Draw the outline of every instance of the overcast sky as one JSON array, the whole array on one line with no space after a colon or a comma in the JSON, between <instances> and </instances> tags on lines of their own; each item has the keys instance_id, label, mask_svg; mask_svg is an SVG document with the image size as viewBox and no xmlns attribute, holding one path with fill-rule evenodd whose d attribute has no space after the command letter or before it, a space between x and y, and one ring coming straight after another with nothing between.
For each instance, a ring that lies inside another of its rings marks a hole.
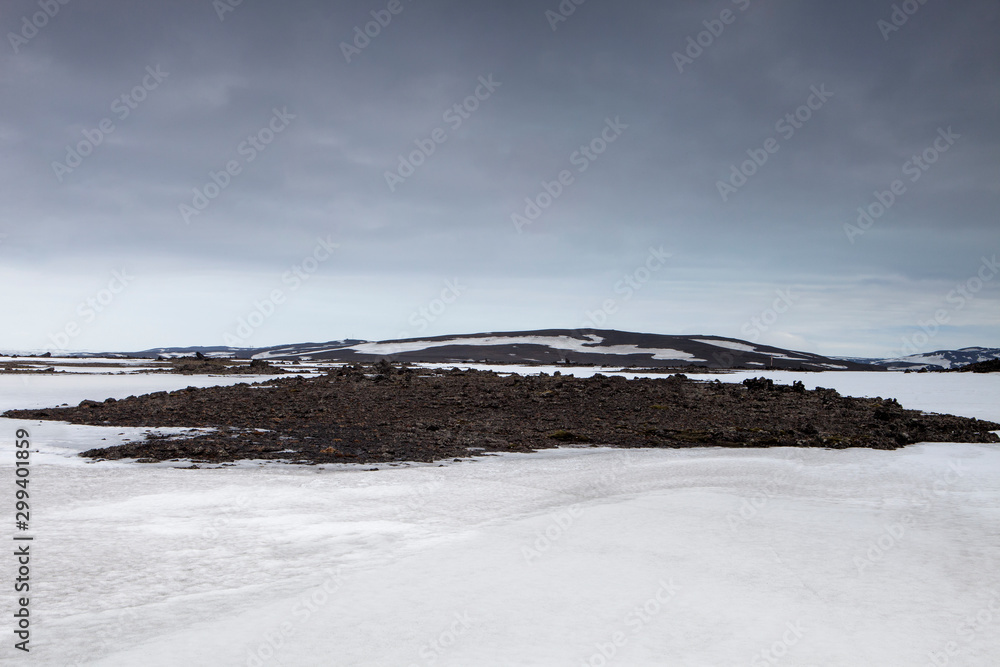
<instances>
[{"instance_id":1,"label":"overcast sky","mask_svg":"<svg viewBox=\"0 0 1000 667\"><path fill-rule=\"evenodd\" d=\"M4 316L0 349L138 350L158 346L280 343L588 326L671 334L717 334L829 355L885 356L975 345L1000 346L1000 277L991 262L1000 249L1000 5L994 0L926 1L843 1L718 0L711 2L399 0L329 2L237 0L132 3L95 0L5 0L0 21L0 303Z\"/></svg>"}]
</instances>

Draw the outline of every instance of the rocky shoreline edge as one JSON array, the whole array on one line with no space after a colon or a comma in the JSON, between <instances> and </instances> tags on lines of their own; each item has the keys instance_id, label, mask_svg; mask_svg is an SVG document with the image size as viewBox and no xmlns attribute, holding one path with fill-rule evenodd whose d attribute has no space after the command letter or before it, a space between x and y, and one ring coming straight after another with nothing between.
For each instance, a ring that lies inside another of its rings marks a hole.
<instances>
[{"instance_id":1,"label":"rocky shoreline edge","mask_svg":"<svg viewBox=\"0 0 1000 667\"><path fill-rule=\"evenodd\" d=\"M85 451L80 455L98 460L135 458L142 462L177 460L212 463L265 459L307 464L344 463L432 462L494 452L525 452L567 444L636 448L730 447L747 448L786 446L840 449L858 447L890 450L918 442L999 442L1000 423L903 409L894 399L846 397L831 389L806 390L800 382L787 387L759 377L740 384L691 380L682 375L633 379L599 375L584 379L560 374L524 376L477 370L436 370L384 363L341 367L319 376L278 378L260 383L154 393L120 400L84 401L76 407L7 411L4 417L58 421L103 426L214 428L193 437L152 436L143 441Z\"/></svg>"}]
</instances>

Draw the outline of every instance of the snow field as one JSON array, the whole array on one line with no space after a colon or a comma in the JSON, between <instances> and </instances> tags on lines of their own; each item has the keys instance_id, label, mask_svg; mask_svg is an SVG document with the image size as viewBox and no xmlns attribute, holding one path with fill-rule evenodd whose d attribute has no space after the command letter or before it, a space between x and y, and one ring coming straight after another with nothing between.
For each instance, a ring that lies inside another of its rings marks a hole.
<instances>
[{"instance_id":1,"label":"snow field","mask_svg":"<svg viewBox=\"0 0 1000 667\"><path fill-rule=\"evenodd\" d=\"M32 530L32 664L157 665L799 665L994 665L1000 655L1000 445L922 444L891 452L864 450L623 450L572 448L488 457L437 467L244 465L200 470L112 462L92 464L68 455L128 430L32 422ZM786 384L798 379L849 394L895 396L905 406L1000 420L1000 388L991 376L869 373L774 373L765 373ZM152 389L135 386L142 376L86 376L72 375L19 390L17 376L0 377L0 400L5 407L51 404L166 389L163 383L197 384L198 377L155 377ZM0 479L13 479L12 420L0 420ZM13 609L13 593L0 591L0 609ZM0 661L13 660L12 641L0 645ZM203 378L212 384L247 378ZM720 377L732 382L760 372ZM0 565L9 575L12 558Z\"/></svg>"}]
</instances>

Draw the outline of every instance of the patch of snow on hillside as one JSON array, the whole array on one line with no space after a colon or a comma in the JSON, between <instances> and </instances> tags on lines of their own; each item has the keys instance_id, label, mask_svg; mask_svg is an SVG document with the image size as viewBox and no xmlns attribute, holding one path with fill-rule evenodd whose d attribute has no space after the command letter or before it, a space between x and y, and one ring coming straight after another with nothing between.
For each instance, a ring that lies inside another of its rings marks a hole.
<instances>
[{"instance_id":1,"label":"patch of snow on hillside","mask_svg":"<svg viewBox=\"0 0 1000 667\"><path fill-rule=\"evenodd\" d=\"M692 339L692 341L711 345L732 350L744 352L755 352L758 350L754 346L736 342L734 341L718 340L706 339Z\"/></svg>"},{"instance_id":2,"label":"patch of snow on hillside","mask_svg":"<svg viewBox=\"0 0 1000 667\"><path fill-rule=\"evenodd\" d=\"M946 369L951 368L952 364L951 360L942 355L914 355L890 360L889 363L906 362L916 364L923 364L939 366Z\"/></svg>"},{"instance_id":3,"label":"patch of snow on hillside","mask_svg":"<svg viewBox=\"0 0 1000 667\"><path fill-rule=\"evenodd\" d=\"M590 342L567 336L496 336L457 338L442 340L429 340L358 344L347 348L363 354L380 355L390 355L449 346L488 346L533 345L547 346L553 349L585 353L626 355L633 354L651 354L655 360L679 360L704 361L689 353L667 348L642 348L635 345L598 345L603 339L597 335L589 334Z\"/></svg>"}]
</instances>

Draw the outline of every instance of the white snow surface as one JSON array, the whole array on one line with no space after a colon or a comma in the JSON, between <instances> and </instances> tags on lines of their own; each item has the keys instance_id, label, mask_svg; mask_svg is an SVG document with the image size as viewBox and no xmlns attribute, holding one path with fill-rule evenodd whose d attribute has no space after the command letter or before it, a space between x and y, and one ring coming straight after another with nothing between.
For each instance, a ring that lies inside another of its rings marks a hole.
<instances>
[{"instance_id":1,"label":"white snow surface","mask_svg":"<svg viewBox=\"0 0 1000 667\"><path fill-rule=\"evenodd\" d=\"M163 367L141 366L113 366L98 368L68 365L62 366L49 365L36 365L31 369L41 371L48 369L55 368L58 373L105 374L137 374L147 372L164 372Z\"/></svg>"},{"instance_id":2,"label":"white snow surface","mask_svg":"<svg viewBox=\"0 0 1000 667\"><path fill-rule=\"evenodd\" d=\"M732 341L709 339L692 339L693 341L733 350L745 352L756 352L757 350L755 346L743 343Z\"/></svg>"},{"instance_id":3,"label":"white snow surface","mask_svg":"<svg viewBox=\"0 0 1000 667\"><path fill-rule=\"evenodd\" d=\"M106 357L51 357L29 356L21 356L14 358L1 359L6 362L19 363L27 363L51 366L101 364L120 366L140 366L151 363L149 359L118 358Z\"/></svg>"},{"instance_id":4,"label":"white snow surface","mask_svg":"<svg viewBox=\"0 0 1000 667\"><path fill-rule=\"evenodd\" d=\"M13 528L13 429L27 425L33 445L31 475L31 655L12 647L14 596L8 584L0 590L1 663L116 665L402 665L997 665L1000 656L1000 445L922 444L895 451L768 449L623 450L575 448L487 457L440 466L321 466L253 465L196 470L118 462L89 463L56 453L89 447L123 429L0 420L0 478L9 480L7 544ZM707 376L729 382L762 375L857 395L896 396L904 406L1000 420L1000 376L987 374L801 373L757 372ZM172 388L244 380L224 376L0 376L0 408L29 407ZM6 582L16 566L10 555L1 560Z\"/></svg>"},{"instance_id":5,"label":"white snow surface","mask_svg":"<svg viewBox=\"0 0 1000 667\"><path fill-rule=\"evenodd\" d=\"M73 406L86 399L102 401L108 398L122 399L132 395L139 395L160 391L173 391L189 387L227 386L242 383L264 382L275 378L297 375L293 372L283 376L267 375L221 375L217 376L168 374L88 374L77 372L70 374L0 374L0 412L11 409L27 409L55 407L64 403Z\"/></svg>"},{"instance_id":6,"label":"white snow surface","mask_svg":"<svg viewBox=\"0 0 1000 667\"><path fill-rule=\"evenodd\" d=\"M910 368L914 364L923 364L931 366L938 366L945 369L950 369L953 363L942 355L912 355L910 356L881 360L881 363L891 367L897 364L904 364L903 368Z\"/></svg>"}]
</instances>

